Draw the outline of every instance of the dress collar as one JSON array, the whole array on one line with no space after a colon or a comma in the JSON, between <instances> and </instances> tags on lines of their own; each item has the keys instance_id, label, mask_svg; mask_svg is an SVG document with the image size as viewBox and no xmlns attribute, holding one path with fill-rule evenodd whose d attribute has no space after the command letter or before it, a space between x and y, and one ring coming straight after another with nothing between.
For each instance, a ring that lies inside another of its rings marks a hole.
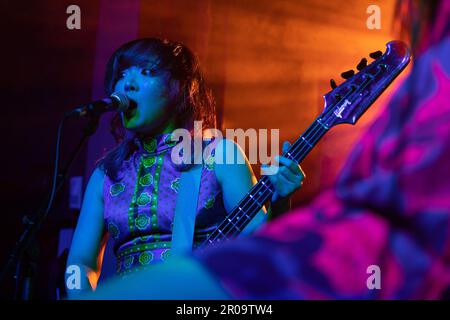
<instances>
[{"instance_id":1,"label":"dress collar","mask_svg":"<svg viewBox=\"0 0 450 320\"><path fill-rule=\"evenodd\" d=\"M135 139L135 143L138 148L138 152L145 154L153 154L151 155L159 154L164 151L171 148L177 144L177 141L173 141L171 138L173 133L162 133L164 134L159 134L152 137L141 137L137 136Z\"/></svg>"}]
</instances>

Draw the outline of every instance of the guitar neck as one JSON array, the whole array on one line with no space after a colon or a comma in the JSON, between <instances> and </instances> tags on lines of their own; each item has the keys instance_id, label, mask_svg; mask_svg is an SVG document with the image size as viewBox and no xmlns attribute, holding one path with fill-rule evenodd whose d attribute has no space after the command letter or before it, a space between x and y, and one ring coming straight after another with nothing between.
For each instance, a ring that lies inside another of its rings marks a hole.
<instances>
[{"instance_id":1,"label":"guitar neck","mask_svg":"<svg viewBox=\"0 0 450 320\"><path fill-rule=\"evenodd\" d=\"M201 246L219 242L225 239L234 237L240 233L255 216L266 202L271 198L274 192L274 188L269 180L268 176L263 176L251 189L245 196L230 212L222 223L212 232ZM328 127L322 123L319 116L290 147L283 155L299 164L318 142L324 134L328 131Z\"/></svg>"},{"instance_id":2,"label":"guitar neck","mask_svg":"<svg viewBox=\"0 0 450 320\"><path fill-rule=\"evenodd\" d=\"M399 74L403 71L410 61L410 51L406 44L400 41L392 41L386 44L387 49L385 53L377 52L372 53L371 57L375 60L369 65L365 64L361 66L362 60L358 66L359 72L353 75L331 91L324 95L325 103L325 110L290 147L282 156L300 163L328 130L333 126L343 123L355 124L362 115ZM264 176L229 213L225 219L209 236L201 245L202 246L221 241L226 238L230 238L239 234L259 211L265 202L271 198L274 192L274 188L270 182L268 177Z\"/></svg>"}]
</instances>

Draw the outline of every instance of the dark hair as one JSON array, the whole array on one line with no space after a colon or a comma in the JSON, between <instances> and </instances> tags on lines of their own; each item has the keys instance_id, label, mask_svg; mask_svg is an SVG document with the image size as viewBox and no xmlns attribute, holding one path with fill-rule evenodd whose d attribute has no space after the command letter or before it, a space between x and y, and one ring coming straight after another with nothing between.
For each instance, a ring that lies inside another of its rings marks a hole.
<instances>
[{"instance_id":1,"label":"dark hair","mask_svg":"<svg viewBox=\"0 0 450 320\"><path fill-rule=\"evenodd\" d=\"M211 91L206 85L200 70L198 59L193 52L182 43L155 38L142 38L124 44L113 53L107 65L104 84L107 96L112 93L121 71L131 66L139 66L147 64L150 57L156 57L158 66L170 72L171 78L180 81L180 94L176 109L176 127L188 129L193 134L193 121L202 121L203 129L216 127L215 104ZM135 136L124 128L119 113L111 119L111 133L119 144L98 161L98 167L103 170L107 176L114 180L118 180L118 173L123 161L127 159L136 149Z\"/></svg>"}]
</instances>

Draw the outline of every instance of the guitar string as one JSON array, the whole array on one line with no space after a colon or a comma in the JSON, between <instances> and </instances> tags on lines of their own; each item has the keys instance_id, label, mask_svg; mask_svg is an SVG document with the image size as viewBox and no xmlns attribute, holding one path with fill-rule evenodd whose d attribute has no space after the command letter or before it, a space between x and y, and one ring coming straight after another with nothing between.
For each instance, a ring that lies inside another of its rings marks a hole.
<instances>
[{"instance_id":1,"label":"guitar string","mask_svg":"<svg viewBox=\"0 0 450 320\"><path fill-rule=\"evenodd\" d=\"M271 195L274 191L265 185L265 180L264 183L259 182L256 189L248 192L244 199L244 203L239 203L226 219L216 228L217 232L225 237L229 236L230 232L232 232L232 236L237 230L241 231L236 225L241 219L250 220L253 218L247 216L246 211L253 210L255 205L257 208L261 207L262 200ZM296 158L304 149L312 148L306 143L302 143L301 137L303 137L312 145L316 144L317 140L311 143L312 139L315 139L318 132L320 137L321 130L316 130L324 127L316 120L307 130L311 130L304 136L303 135L292 145L294 146L293 151L289 150L286 152L292 155L297 154L292 157ZM329 117L326 121L331 118L330 114L333 111L337 104L337 103L323 114L322 120ZM350 95L355 94L361 90L352 91L351 89L340 101L346 99ZM217 236L208 238L205 242L213 242L220 237L218 234ZM255 193L260 194L255 197L249 198L245 204L245 200L248 196L248 195ZM244 211L245 216L240 217L239 211ZM227 226L231 226L230 230L226 231ZM250 204L249 209L244 207ZM256 190L264 188L264 191ZM236 223L231 222L236 219ZM298 146L294 145L299 142ZM311 133L311 137L307 135ZM225 227L221 227L224 223ZM259 186L261 183L263 187ZM298 148L302 148L299 151ZM254 201L250 201L251 198ZM293 160L297 162L294 158ZM234 214L232 213L238 211ZM232 226L234 226L234 231Z\"/></svg>"},{"instance_id":2,"label":"guitar string","mask_svg":"<svg viewBox=\"0 0 450 320\"><path fill-rule=\"evenodd\" d=\"M216 229L226 238L233 229L233 228L225 233L224 232L225 228L232 225L239 230L239 229L236 225L241 219L239 216L239 211L243 211L245 206L250 204L250 208L245 209L247 211L254 210L253 206L260 208L263 201L261 201L275 192L268 187L266 181L263 180L262 187L257 184L255 190L250 190L244 198L243 200L253 193L257 193L256 197L252 197L245 203L239 203L231 212L227 219L222 222ZM321 131L316 129L317 127L326 129L325 134L327 130L322 124L315 120L312 127L311 125L307 130L311 130L311 137L307 137L302 135L299 139L297 139L291 147L285 154L289 153L291 156L291 160L298 162L295 158L308 148L313 149L307 143L314 145L320 138ZM366 78L366 83L363 82L357 89L353 91L351 90L325 113L321 119L327 121L332 118L331 114L338 102L348 98L350 96L362 92L368 84L374 80L372 79L379 75L382 71L378 71L372 78ZM204 243L209 242L214 242L219 236L214 237L208 237ZM252 219L246 215L241 217L247 220ZM302 143L302 137L309 141L306 143ZM311 143L312 139L316 139L317 132L319 136L317 140ZM236 217L236 224L232 222ZM219 227L225 223L224 228ZM297 142L299 142L297 146L295 146ZM237 229L233 232L236 233ZM263 191L257 189L263 189ZM251 198L254 201L250 201ZM264 177L260 180L261 182ZM232 213L238 211L234 214Z\"/></svg>"},{"instance_id":3,"label":"guitar string","mask_svg":"<svg viewBox=\"0 0 450 320\"><path fill-rule=\"evenodd\" d=\"M263 201L262 199L267 199L274 191L265 184L266 181L262 181L257 184L264 186L264 191L256 190L263 188L259 186L255 190L251 190L247 195L251 195L252 193L256 193L256 197L252 197L240 205L236 206L237 210L233 210L229 216L216 230L225 237L228 237L230 233L234 234L242 228L242 222L238 221L242 218L247 221L252 219L244 212L255 209L251 207L261 208ZM320 137L321 133L326 133L323 130L323 126L316 120L310 130L304 137L308 141L301 145L302 141L300 138L296 141L291 149L285 153L291 155L292 161L301 162L294 159L292 159L297 157L299 152L301 153L305 147L311 149L311 145L314 145ZM210 237L207 239L210 243L220 237L218 234L216 237ZM359 91L360 90L355 91L351 90L346 96L346 97ZM329 113L327 111L321 119L325 119ZM243 211L245 216L240 216L239 211ZM226 230L228 226L232 228L228 231ZM249 204L250 204L250 208L244 208ZM333 110L336 105L334 106L328 110ZM319 126L322 130L317 130L318 125ZM298 142L300 142L298 146L294 145ZM305 143L310 143L310 145L305 145ZM301 147L300 151L296 150ZM225 223L224 227L220 226ZM319 137L315 136L319 133ZM311 137L307 136L311 133ZM232 220L236 220L235 224ZM250 201L251 198L254 201ZM234 214L232 213L238 211ZM233 231L232 225L234 229Z\"/></svg>"},{"instance_id":4,"label":"guitar string","mask_svg":"<svg viewBox=\"0 0 450 320\"><path fill-rule=\"evenodd\" d=\"M246 220L250 220L245 211L253 210L253 207L259 208L262 200L273 193L271 189L265 185L265 180L264 183L259 182L256 186L255 190L250 190L244 199L244 203L239 203L226 219L216 229L218 233L224 235L226 238L233 230L232 225L236 228L236 224L240 222L239 211L244 211L245 217L241 216ZM316 119L313 124L305 131L307 131L306 135L302 135L299 139L296 140L287 153L291 154L294 158L306 148L312 148L304 142L305 141L300 138L303 137L312 145L316 143L322 132L324 128ZM327 118L338 104L336 103L325 112L322 118L323 119ZM259 194L259 196L251 198L253 201L248 198L246 203L245 200L248 196L248 195L255 193ZM351 90L340 101L348 97L356 92ZM219 236L218 234L217 236L208 238L209 242L216 240ZM231 226L231 230L226 231L227 226ZM264 186L264 191L261 191L263 188L260 184ZM291 160L298 162L295 158ZM249 209L244 207L250 205ZM237 219L236 223L231 222ZM319 137L317 137L317 133L319 133ZM225 227L221 227L224 223ZM298 148L302 148L299 151Z\"/></svg>"},{"instance_id":5,"label":"guitar string","mask_svg":"<svg viewBox=\"0 0 450 320\"><path fill-rule=\"evenodd\" d=\"M268 180L265 175L256 186L255 190L250 190L244 198L244 202L238 204L235 208L221 224L217 227L217 231L220 235L209 237L206 241L209 242L215 242L218 237L219 239L221 235L228 237L232 231L234 233L238 230L233 230L233 225L236 229L236 224L241 218L239 216L241 211L246 215L241 217L247 221L253 219L247 216L246 212L254 209L254 205L257 208L262 207L257 203L262 203L262 199L270 195L274 192L267 186L268 182L263 180L264 184L261 182L263 179ZM315 121L313 125L315 126L311 128L311 137L308 136L306 139L310 139L316 136L318 132L317 127L324 128ZM259 194L259 196L253 197L253 202L249 199L245 200L249 195L254 193ZM236 223L231 222L236 219ZM227 231L229 225L231 229ZM249 204L250 208L246 208ZM239 217L237 220L235 217Z\"/></svg>"},{"instance_id":6,"label":"guitar string","mask_svg":"<svg viewBox=\"0 0 450 320\"><path fill-rule=\"evenodd\" d=\"M225 226L221 228L220 227L218 232L222 233L224 236L228 236L230 232L236 232L233 229L226 231L227 226L233 225L236 229L236 224L240 222L239 211L243 211L246 216L242 217L247 221L253 218L248 217L245 211L253 210L253 207L260 208L264 198L272 195L274 191L267 184L271 185L269 179L265 176L260 181L254 190L250 190L246 195L252 194L256 195L243 203L238 205L235 210L233 210L227 219L222 224L225 222ZM308 140L306 141L300 138L292 145L290 150L286 151L291 155L290 159L299 162L295 158L306 149L313 149L310 145L314 145L326 131L324 131L325 128L316 120L307 130L306 134L301 136ZM329 111L326 112L323 117L324 118ZM236 223L231 222L237 219ZM336 106L332 106L331 110ZM241 210L237 209L241 207ZM246 208L249 204L250 206Z\"/></svg>"},{"instance_id":7,"label":"guitar string","mask_svg":"<svg viewBox=\"0 0 450 320\"><path fill-rule=\"evenodd\" d=\"M256 208L261 206L256 202L262 203L261 199L271 195L274 191L267 186L269 181L263 181L263 179L268 180L265 175L256 186L255 190L250 190L245 197L239 204L235 206L235 209L231 211L230 215L218 226L215 232L217 232L225 237L227 237L233 229L226 231L227 227L233 225L236 229L236 224L231 221L237 219L237 223L242 218L236 219L241 214L238 213L241 211L246 215L245 211L253 210L256 204ZM306 135L309 140L316 137L316 135L319 131L316 127L323 128L316 120L311 127L310 125L310 132L308 132L311 136ZM245 203L245 199L252 193L256 193L259 194L258 198L253 197L253 202L248 199ZM218 238L220 238L220 235L210 237L204 242L214 242ZM253 218L242 216L243 219L247 220L251 220ZM294 146L297 141L302 142L301 140L297 140L293 145ZM294 151L289 153L293 154L298 151ZM248 208L244 208L248 205L251 206ZM333 106L330 110L334 108ZM300 152L304 149L302 148ZM221 226L225 224L225 226ZM233 212L238 211L235 213Z\"/></svg>"}]
</instances>

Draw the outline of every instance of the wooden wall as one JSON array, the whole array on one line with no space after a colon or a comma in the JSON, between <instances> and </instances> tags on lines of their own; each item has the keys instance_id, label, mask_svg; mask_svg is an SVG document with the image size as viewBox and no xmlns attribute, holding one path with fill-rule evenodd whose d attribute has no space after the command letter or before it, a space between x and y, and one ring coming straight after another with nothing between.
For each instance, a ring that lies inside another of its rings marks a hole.
<instances>
[{"instance_id":1,"label":"wooden wall","mask_svg":"<svg viewBox=\"0 0 450 320\"><path fill-rule=\"evenodd\" d=\"M362 57L367 57L370 52L385 49L385 44L394 37L391 30L394 0L369 1L365 0L332 1L304 0L277 1L269 0L240 1L236 0L205 0L192 2L174 0L157 2L141 1L140 36L161 36L183 41L199 55L206 76L214 91L218 104L218 111L224 128L280 129L280 140L294 141L323 109L323 96L329 89L329 81L332 77L341 83L340 73L355 67ZM339 126L329 132L303 163L307 176L303 191L295 195L295 204L307 201L321 189L331 185L342 166L348 152L361 132L374 118L383 106L389 93L385 93L372 107L356 126ZM374 4L381 8L381 30L369 30L366 25L368 6ZM259 173L259 166L254 166L255 174Z\"/></svg>"}]
</instances>

